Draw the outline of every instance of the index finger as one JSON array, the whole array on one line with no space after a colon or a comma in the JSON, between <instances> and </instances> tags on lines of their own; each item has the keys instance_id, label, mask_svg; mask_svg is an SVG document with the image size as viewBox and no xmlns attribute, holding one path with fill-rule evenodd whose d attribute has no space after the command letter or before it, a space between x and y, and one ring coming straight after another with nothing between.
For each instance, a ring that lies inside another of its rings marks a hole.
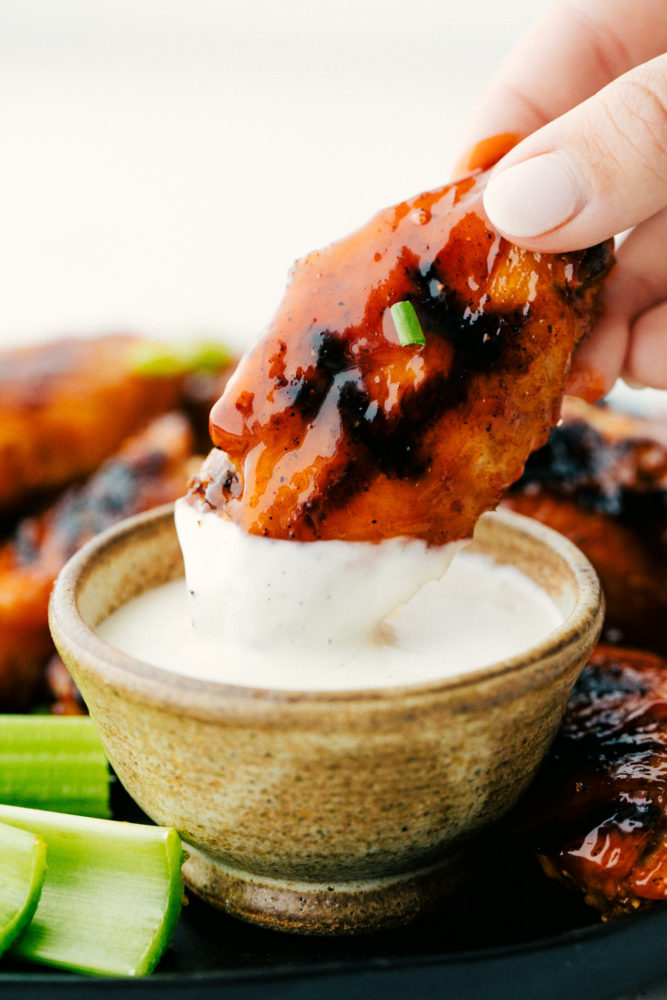
<instances>
[{"instance_id":1,"label":"index finger","mask_svg":"<svg viewBox=\"0 0 667 1000\"><path fill-rule=\"evenodd\" d=\"M574 0L568 3L560 1L552 4L520 40L489 87L468 126L463 148L468 149L482 138L499 133L514 133L521 137L529 134L591 96L614 79L639 64L661 54L667 47L667 14L664 0ZM458 167L470 170L465 155Z\"/></svg>"}]
</instances>

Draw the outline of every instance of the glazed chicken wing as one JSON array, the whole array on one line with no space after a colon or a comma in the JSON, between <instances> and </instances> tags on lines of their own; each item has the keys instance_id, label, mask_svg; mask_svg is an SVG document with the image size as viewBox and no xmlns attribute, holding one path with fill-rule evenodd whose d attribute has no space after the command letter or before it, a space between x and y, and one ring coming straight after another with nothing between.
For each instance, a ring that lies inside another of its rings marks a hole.
<instances>
[{"instance_id":1,"label":"glazed chicken wing","mask_svg":"<svg viewBox=\"0 0 667 1000\"><path fill-rule=\"evenodd\" d=\"M127 441L119 452L105 463L85 484L71 488L42 515L22 520L7 544L0 547L0 711L29 705L40 679L43 665L53 651L47 623L48 600L55 577L66 561L84 542L120 519L172 500L181 494L190 471L192 435L185 418L177 414L168 414L152 422L144 431Z\"/></svg>"},{"instance_id":2,"label":"glazed chicken wing","mask_svg":"<svg viewBox=\"0 0 667 1000\"><path fill-rule=\"evenodd\" d=\"M617 916L667 899L667 661L653 654L600 646L581 676L570 699L561 730L524 807L524 824L546 874L583 891L587 902L601 910L605 916Z\"/></svg>"},{"instance_id":3,"label":"glazed chicken wing","mask_svg":"<svg viewBox=\"0 0 667 1000\"><path fill-rule=\"evenodd\" d=\"M524 474L503 501L505 505L545 523L569 537L588 556L600 576L606 600L605 640L651 649L667 656L667 431L667 422L637 418L601 407L593 407L578 400L565 399L562 424L554 430L547 444L529 458Z\"/></svg>"},{"instance_id":4,"label":"glazed chicken wing","mask_svg":"<svg viewBox=\"0 0 667 1000\"><path fill-rule=\"evenodd\" d=\"M15 507L28 496L53 490L88 474L113 453L127 437L146 425L154 417L179 403L189 371L188 365L178 366L156 363L155 352L165 349L129 335L110 335L86 339L68 338L47 343L0 352L0 511ZM193 354L193 366L225 368L229 360L221 347L217 353L209 347L207 356ZM153 355L153 364L147 364L146 347Z\"/></svg>"},{"instance_id":5,"label":"glazed chicken wing","mask_svg":"<svg viewBox=\"0 0 667 1000\"><path fill-rule=\"evenodd\" d=\"M267 331L244 358L211 415L211 435L216 447L190 488L190 501L220 511L251 533L286 539L378 540L390 536L414 536L436 544L469 536L480 513L493 507L522 470L528 454L543 443L558 417L572 350L592 325L598 290L612 260L609 244L566 255L535 255L511 245L488 227L480 205L487 174L480 172L381 212L357 233L296 263L283 303ZM389 307L401 301L413 305L426 343L402 345Z\"/></svg>"}]
</instances>

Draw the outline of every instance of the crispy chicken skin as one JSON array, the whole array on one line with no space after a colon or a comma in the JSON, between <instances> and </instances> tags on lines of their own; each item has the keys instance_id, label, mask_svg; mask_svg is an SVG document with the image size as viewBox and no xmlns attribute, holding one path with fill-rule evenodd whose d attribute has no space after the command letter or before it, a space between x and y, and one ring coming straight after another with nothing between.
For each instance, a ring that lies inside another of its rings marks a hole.
<instances>
[{"instance_id":1,"label":"crispy chicken skin","mask_svg":"<svg viewBox=\"0 0 667 1000\"><path fill-rule=\"evenodd\" d=\"M602 646L597 649L573 691L559 735L523 807L522 829L527 832L546 874L582 890L588 903L602 911L606 919L667 899L667 660L650 653Z\"/></svg>"},{"instance_id":2,"label":"crispy chicken skin","mask_svg":"<svg viewBox=\"0 0 667 1000\"><path fill-rule=\"evenodd\" d=\"M35 493L53 490L90 473L116 450L127 437L147 424L154 416L173 407L178 402L183 380L176 376L153 377L138 373L133 365L132 347L142 342L137 338L121 334L87 339L68 338L0 353L0 510L17 507L23 499Z\"/></svg>"},{"instance_id":3,"label":"crispy chicken skin","mask_svg":"<svg viewBox=\"0 0 667 1000\"><path fill-rule=\"evenodd\" d=\"M503 501L504 505L542 521L565 535L581 548L595 566L604 588L607 610L604 633L606 641L647 648L667 656L667 446L667 424L653 420L642 419L567 398L563 410L563 423L554 430L547 445L529 458L524 474Z\"/></svg>"},{"instance_id":4,"label":"crispy chicken skin","mask_svg":"<svg viewBox=\"0 0 667 1000\"><path fill-rule=\"evenodd\" d=\"M390 536L414 536L436 544L470 535L481 512L496 506L502 495L520 475L529 453L544 443L558 417L572 350L593 324L598 290L612 260L610 244L566 255L542 256L514 247L489 228L481 210L481 195L488 175L481 170L457 182L381 212L357 233L296 263L284 300L270 327L241 362L211 414L211 436L216 448L190 486L190 502L218 511L252 534L296 540L336 539L377 541ZM401 346L389 307L405 299L413 304L425 336L425 345Z\"/></svg>"},{"instance_id":5,"label":"crispy chicken skin","mask_svg":"<svg viewBox=\"0 0 667 1000\"><path fill-rule=\"evenodd\" d=\"M181 495L190 471L192 434L185 418L177 414L169 414L155 420L144 431L132 438L83 485L72 487L42 515L22 520L9 541L0 548L0 711L25 707L30 704L41 679L44 663L53 652L47 621L48 600L55 577L65 562L84 542L120 519L172 500Z\"/></svg>"}]
</instances>

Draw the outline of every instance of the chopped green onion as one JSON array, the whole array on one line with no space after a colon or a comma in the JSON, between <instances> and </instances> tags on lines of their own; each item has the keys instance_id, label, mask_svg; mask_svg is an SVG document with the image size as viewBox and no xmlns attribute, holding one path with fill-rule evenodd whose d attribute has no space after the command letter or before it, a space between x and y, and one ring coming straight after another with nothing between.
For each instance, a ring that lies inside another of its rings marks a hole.
<instances>
[{"instance_id":1,"label":"chopped green onion","mask_svg":"<svg viewBox=\"0 0 667 1000\"><path fill-rule=\"evenodd\" d=\"M231 363L232 356L229 350L222 344L210 341L198 341L187 344L175 344L171 345L148 341L141 341L130 348L130 367L135 374L151 377L164 377L185 375L191 372L215 372L223 370Z\"/></svg>"},{"instance_id":2,"label":"chopped green onion","mask_svg":"<svg viewBox=\"0 0 667 1000\"><path fill-rule=\"evenodd\" d=\"M38 715L0 715L0 803L104 817L110 816L109 797L110 776L106 757L95 725L89 717L65 717Z\"/></svg>"},{"instance_id":3,"label":"chopped green onion","mask_svg":"<svg viewBox=\"0 0 667 1000\"><path fill-rule=\"evenodd\" d=\"M182 848L177 832L172 829L0 805L0 822L38 834L46 841L48 869L34 918L14 944L11 952L24 959L76 971L103 975L142 976L153 970L172 938L182 903Z\"/></svg>"},{"instance_id":4,"label":"chopped green onion","mask_svg":"<svg viewBox=\"0 0 667 1000\"><path fill-rule=\"evenodd\" d=\"M32 918L38 903L46 872L46 845L43 839L35 834L0 823L0 954L9 947Z\"/></svg>"},{"instance_id":5,"label":"chopped green onion","mask_svg":"<svg viewBox=\"0 0 667 1000\"><path fill-rule=\"evenodd\" d=\"M406 346L412 344L425 345L425 337L414 307L410 301L405 300L392 305L390 310L401 345Z\"/></svg>"}]
</instances>

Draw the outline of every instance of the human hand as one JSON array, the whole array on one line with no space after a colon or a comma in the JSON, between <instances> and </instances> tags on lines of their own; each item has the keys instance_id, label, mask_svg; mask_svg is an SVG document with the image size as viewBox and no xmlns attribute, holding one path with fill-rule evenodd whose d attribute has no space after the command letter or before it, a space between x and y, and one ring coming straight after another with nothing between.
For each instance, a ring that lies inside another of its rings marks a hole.
<instances>
[{"instance_id":1,"label":"human hand","mask_svg":"<svg viewBox=\"0 0 667 1000\"><path fill-rule=\"evenodd\" d=\"M467 146L490 134L505 132L528 136L498 162L484 195L484 208L492 224L512 242L535 251L560 252L584 248L635 226L617 251L617 264L607 283L604 312L593 335L576 352L568 391L590 398L605 393L619 375L656 388L667 388L667 53L667 7L664 0L575 0L553 3L512 52L489 89L470 126Z\"/></svg>"}]
</instances>

